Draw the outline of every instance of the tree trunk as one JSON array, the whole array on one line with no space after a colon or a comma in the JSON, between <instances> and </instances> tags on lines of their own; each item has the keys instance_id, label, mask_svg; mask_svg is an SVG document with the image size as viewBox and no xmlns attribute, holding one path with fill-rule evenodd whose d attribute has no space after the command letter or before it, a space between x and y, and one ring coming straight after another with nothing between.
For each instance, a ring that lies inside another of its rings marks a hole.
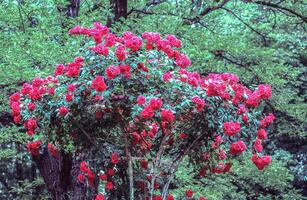
<instances>
[{"instance_id":1,"label":"tree trunk","mask_svg":"<svg viewBox=\"0 0 307 200\"><path fill-rule=\"evenodd\" d=\"M114 18L112 19L108 18L107 22L107 26L111 26L111 24L119 20L121 17L126 18L127 18L128 1L129 0L110 0L111 7L113 8Z\"/></svg>"},{"instance_id":2,"label":"tree trunk","mask_svg":"<svg viewBox=\"0 0 307 200\"><path fill-rule=\"evenodd\" d=\"M72 155L64 152L59 152L59 156L55 157L51 155L46 147L45 147L42 154L33 158L38 168L40 173L43 178L47 188L53 200L62 200L69 199L69 193L72 192L74 200L81 200L85 199L86 195L86 190L85 186L77 182L76 178L79 173L79 163L72 160Z\"/></svg>"},{"instance_id":3,"label":"tree trunk","mask_svg":"<svg viewBox=\"0 0 307 200\"><path fill-rule=\"evenodd\" d=\"M80 0L69 0L70 2L70 3L67 8L67 16L75 18L76 17L78 17L80 8Z\"/></svg>"}]
</instances>

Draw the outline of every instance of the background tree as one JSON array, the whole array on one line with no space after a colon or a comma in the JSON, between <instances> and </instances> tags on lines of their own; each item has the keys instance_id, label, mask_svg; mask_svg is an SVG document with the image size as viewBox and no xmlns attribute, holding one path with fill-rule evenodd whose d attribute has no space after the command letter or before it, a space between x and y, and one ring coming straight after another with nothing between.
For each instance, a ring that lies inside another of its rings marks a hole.
<instances>
[{"instance_id":1,"label":"background tree","mask_svg":"<svg viewBox=\"0 0 307 200\"><path fill-rule=\"evenodd\" d=\"M274 111L277 116L277 121L271 129L273 134L269 135L270 145L266 147L277 152L273 157L281 162L273 162L272 167L268 168L268 176L272 175L276 181L275 170L291 170L287 177L279 180L279 186L268 179L262 179L258 173L247 174L239 173L246 177L258 177L263 188L279 189L274 194L258 187L252 187L254 180L237 185L229 185L224 187L223 179L213 178L215 185L222 185L209 195L213 199L221 199L221 196L217 196L219 189L234 187L243 193L236 193L238 199L247 195L251 197L261 197L269 199L277 195L294 194L290 183L294 183L299 188L305 186L304 182L306 142L306 116L305 87L306 61L305 40L306 24L301 16L305 14L306 6L303 1L269 1L272 6L256 3L252 1L229 1L220 8L210 11L206 15L199 17L200 12L207 8L221 5L222 1L177 1L173 4L169 1L128 1L128 18L122 21L120 27L116 22L110 29L120 31L132 30L138 32L157 30L162 33L172 33L182 38L185 45L190 48L185 48L193 63L192 67L205 73L228 71L236 73L248 84L257 84L270 81L275 96L265 109ZM73 41L67 37L66 31L76 24L89 25L94 21L107 21L108 16L114 16L109 9L110 1L81 1L79 15L76 19L67 18L63 12L59 12L58 7L64 7L68 5L69 1L22 1L18 4L13 1L2 1L0 6L1 40L0 67L2 72L0 76L1 84L1 145L1 171L8 176L3 176L0 196L13 197L25 195L33 199L43 192L27 189L35 187L43 182L30 182L38 175L29 159L29 155L24 153L25 147L21 144L19 150L15 144L26 140L18 132L18 128L12 125L12 119L8 112L7 97L25 82L35 76L43 76L51 71L54 63L67 63L74 55L76 45L71 45ZM22 182L18 182L17 164L16 153L24 158L25 162L19 162L24 170ZM231 191L225 190L224 199L229 198ZM264 39L261 35L266 36L267 45L264 45ZM11 133L16 133L16 139L11 138ZM233 173L233 177L238 179L238 174ZM201 18L193 21L194 17ZM294 174L295 180L291 182Z\"/></svg>"}]
</instances>

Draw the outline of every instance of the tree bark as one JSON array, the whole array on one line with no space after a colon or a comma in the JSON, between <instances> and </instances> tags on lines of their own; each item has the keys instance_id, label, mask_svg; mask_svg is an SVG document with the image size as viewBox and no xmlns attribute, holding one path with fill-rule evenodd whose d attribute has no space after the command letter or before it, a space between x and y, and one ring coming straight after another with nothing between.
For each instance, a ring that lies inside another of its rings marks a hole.
<instances>
[{"instance_id":1,"label":"tree bark","mask_svg":"<svg viewBox=\"0 0 307 200\"><path fill-rule=\"evenodd\" d=\"M70 2L70 3L67 8L67 16L75 18L76 17L78 17L80 8L80 0L69 0Z\"/></svg>"},{"instance_id":2,"label":"tree bark","mask_svg":"<svg viewBox=\"0 0 307 200\"><path fill-rule=\"evenodd\" d=\"M55 200L64 200L69 199L69 193L72 192L73 194L73 199L80 200L85 199L86 195L86 190L85 186L77 182L76 178L79 173L79 163L73 161L72 155L64 152L59 152L59 156L55 157L51 155L46 147L42 150L42 153L37 156L33 157L33 161L34 160L44 181L52 199Z\"/></svg>"},{"instance_id":3,"label":"tree bark","mask_svg":"<svg viewBox=\"0 0 307 200\"><path fill-rule=\"evenodd\" d=\"M128 5L128 0L110 0L111 7L113 8L114 18L112 19L108 18L107 22L107 26L111 26L112 24L113 23L120 20L121 17L126 18L127 18L128 12L127 13Z\"/></svg>"}]
</instances>

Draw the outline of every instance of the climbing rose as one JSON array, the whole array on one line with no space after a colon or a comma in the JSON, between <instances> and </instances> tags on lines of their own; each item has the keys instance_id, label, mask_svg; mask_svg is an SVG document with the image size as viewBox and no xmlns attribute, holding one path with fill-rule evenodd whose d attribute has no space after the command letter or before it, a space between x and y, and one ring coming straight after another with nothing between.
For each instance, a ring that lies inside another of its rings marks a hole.
<instances>
[{"instance_id":1,"label":"climbing rose","mask_svg":"<svg viewBox=\"0 0 307 200\"><path fill-rule=\"evenodd\" d=\"M27 144L27 148L30 153L34 156L38 156L39 152L39 149L41 145L41 141L39 140L37 141L30 142Z\"/></svg>"},{"instance_id":2,"label":"climbing rose","mask_svg":"<svg viewBox=\"0 0 307 200\"><path fill-rule=\"evenodd\" d=\"M251 158L252 161L256 166L259 170L263 170L265 166L269 165L271 162L271 157L269 156L265 156L267 155L260 157L259 157L255 154L253 154L253 156Z\"/></svg>"},{"instance_id":3,"label":"climbing rose","mask_svg":"<svg viewBox=\"0 0 307 200\"><path fill-rule=\"evenodd\" d=\"M115 66L109 66L106 70L106 74L108 79L111 80L113 79L120 74L121 71L120 71L119 67Z\"/></svg>"},{"instance_id":4,"label":"climbing rose","mask_svg":"<svg viewBox=\"0 0 307 200\"><path fill-rule=\"evenodd\" d=\"M143 169L147 169L148 167L148 161L146 160L142 160L141 159L140 164Z\"/></svg>"},{"instance_id":5,"label":"climbing rose","mask_svg":"<svg viewBox=\"0 0 307 200\"><path fill-rule=\"evenodd\" d=\"M52 156L57 157L58 156L58 152L54 145L50 143L48 143L48 147L47 145L49 152L50 152Z\"/></svg>"},{"instance_id":6,"label":"climbing rose","mask_svg":"<svg viewBox=\"0 0 307 200\"><path fill-rule=\"evenodd\" d=\"M103 194L97 194L95 198L95 200L105 200L105 198Z\"/></svg>"},{"instance_id":7,"label":"climbing rose","mask_svg":"<svg viewBox=\"0 0 307 200\"><path fill-rule=\"evenodd\" d=\"M146 98L145 97L141 95L142 96L138 96L137 101L138 106L139 105L143 105L146 101Z\"/></svg>"},{"instance_id":8,"label":"climbing rose","mask_svg":"<svg viewBox=\"0 0 307 200\"><path fill-rule=\"evenodd\" d=\"M108 169L107 174L109 176L114 176L115 175L115 171L112 169Z\"/></svg>"},{"instance_id":9,"label":"climbing rose","mask_svg":"<svg viewBox=\"0 0 307 200\"><path fill-rule=\"evenodd\" d=\"M230 154L234 155L238 155L244 152L247 148L244 142L240 140L240 141L235 142L231 144L230 150Z\"/></svg>"},{"instance_id":10,"label":"climbing rose","mask_svg":"<svg viewBox=\"0 0 307 200\"><path fill-rule=\"evenodd\" d=\"M64 115L65 117L68 112L68 108L64 106L62 106L59 108L59 112L60 116L64 117Z\"/></svg>"},{"instance_id":11,"label":"climbing rose","mask_svg":"<svg viewBox=\"0 0 307 200\"><path fill-rule=\"evenodd\" d=\"M175 120L175 117L172 111L168 109L162 109L161 113L161 117L163 121L172 122Z\"/></svg>"},{"instance_id":12,"label":"climbing rose","mask_svg":"<svg viewBox=\"0 0 307 200\"><path fill-rule=\"evenodd\" d=\"M240 133L240 124L237 122L225 122L223 125L223 127L224 131L227 136L232 136L238 133L239 131Z\"/></svg>"},{"instance_id":13,"label":"climbing rose","mask_svg":"<svg viewBox=\"0 0 307 200\"><path fill-rule=\"evenodd\" d=\"M257 152L261 153L263 151L263 147L261 143L261 140L257 139L256 140L254 144L254 148Z\"/></svg>"},{"instance_id":14,"label":"climbing rose","mask_svg":"<svg viewBox=\"0 0 307 200\"><path fill-rule=\"evenodd\" d=\"M263 129L259 129L257 133L257 137L262 140L268 139L267 138L267 134L265 130Z\"/></svg>"},{"instance_id":15,"label":"climbing rose","mask_svg":"<svg viewBox=\"0 0 307 200\"><path fill-rule=\"evenodd\" d=\"M101 76L96 76L94 80L92 82L92 88L96 90L98 92L102 92L106 90L107 88L106 83L105 85L104 78Z\"/></svg>"},{"instance_id":16,"label":"climbing rose","mask_svg":"<svg viewBox=\"0 0 307 200\"><path fill-rule=\"evenodd\" d=\"M271 112L270 114L264 117L260 122L260 126L261 128L265 128L271 124L275 119L275 117Z\"/></svg>"},{"instance_id":17,"label":"climbing rose","mask_svg":"<svg viewBox=\"0 0 307 200\"><path fill-rule=\"evenodd\" d=\"M63 74L65 70L65 66L63 64L60 64L56 65L56 68L54 74L56 76L62 75Z\"/></svg>"},{"instance_id":18,"label":"climbing rose","mask_svg":"<svg viewBox=\"0 0 307 200\"><path fill-rule=\"evenodd\" d=\"M269 85L262 84L260 85L259 85L257 90L259 93L261 98L266 99L270 99L271 95L272 95L271 86Z\"/></svg>"},{"instance_id":19,"label":"climbing rose","mask_svg":"<svg viewBox=\"0 0 307 200\"><path fill-rule=\"evenodd\" d=\"M112 182L107 182L105 187L107 191L108 190L112 190L113 188L114 187Z\"/></svg>"},{"instance_id":20,"label":"climbing rose","mask_svg":"<svg viewBox=\"0 0 307 200\"><path fill-rule=\"evenodd\" d=\"M111 158L111 162L114 164L118 164L119 160L118 155L116 153L112 153Z\"/></svg>"},{"instance_id":21,"label":"climbing rose","mask_svg":"<svg viewBox=\"0 0 307 200\"><path fill-rule=\"evenodd\" d=\"M106 181L107 179L107 175L103 173L104 174L99 175L99 179L102 181Z\"/></svg>"},{"instance_id":22,"label":"climbing rose","mask_svg":"<svg viewBox=\"0 0 307 200\"><path fill-rule=\"evenodd\" d=\"M65 97L65 98L67 102L71 102L73 100L73 96L72 93L67 93Z\"/></svg>"},{"instance_id":23,"label":"climbing rose","mask_svg":"<svg viewBox=\"0 0 307 200\"><path fill-rule=\"evenodd\" d=\"M95 198L95 200L104 200L105 198L103 194L97 194Z\"/></svg>"},{"instance_id":24,"label":"climbing rose","mask_svg":"<svg viewBox=\"0 0 307 200\"><path fill-rule=\"evenodd\" d=\"M202 99L196 96L195 95L192 99L192 101L196 106L197 113L198 112L200 112L203 108L205 105L205 101Z\"/></svg>"},{"instance_id":25,"label":"climbing rose","mask_svg":"<svg viewBox=\"0 0 307 200\"><path fill-rule=\"evenodd\" d=\"M173 196L174 195L169 194L166 199L167 200L175 200Z\"/></svg>"},{"instance_id":26,"label":"climbing rose","mask_svg":"<svg viewBox=\"0 0 307 200\"><path fill-rule=\"evenodd\" d=\"M83 174L79 174L77 178L79 182L83 183L85 180L85 176Z\"/></svg>"},{"instance_id":27,"label":"climbing rose","mask_svg":"<svg viewBox=\"0 0 307 200\"><path fill-rule=\"evenodd\" d=\"M190 198L193 196L193 191L190 189L188 189L185 194L186 194L187 197Z\"/></svg>"},{"instance_id":28,"label":"climbing rose","mask_svg":"<svg viewBox=\"0 0 307 200\"><path fill-rule=\"evenodd\" d=\"M34 111L36 109L36 105L34 103L30 102L28 105L28 110L30 111Z\"/></svg>"},{"instance_id":29,"label":"climbing rose","mask_svg":"<svg viewBox=\"0 0 307 200\"><path fill-rule=\"evenodd\" d=\"M163 104L161 99L159 98L152 98L149 103L149 105L150 105L152 109L157 110L158 110L162 107L162 103Z\"/></svg>"},{"instance_id":30,"label":"climbing rose","mask_svg":"<svg viewBox=\"0 0 307 200\"><path fill-rule=\"evenodd\" d=\"M152 110L151 106L146 106L141 113L141 117L144 119L151 119L154 115L155 114L153 108Z\"/></svg>"}]
</instances>

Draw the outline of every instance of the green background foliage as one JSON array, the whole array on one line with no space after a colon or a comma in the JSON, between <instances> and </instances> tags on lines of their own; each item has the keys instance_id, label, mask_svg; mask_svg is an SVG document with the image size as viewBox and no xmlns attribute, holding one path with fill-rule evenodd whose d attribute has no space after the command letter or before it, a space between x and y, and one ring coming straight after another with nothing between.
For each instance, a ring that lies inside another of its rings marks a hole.
<instances>
[{"instance_id":1,"label":"green background foliage","mask_svg":"<svg viewBox=\"0 0 307 200\"><path fill-rule=\"evenodd\" d=\"M209 175L193 183L193 190L211 199L303 199L303 187L306 182L306 141L307 117L306 90L307 56L306 21L284 10L260 5L249 1L230 1L221 8L211 11L202 17L202 11L207 7L220 5L221 1L128 1L128 17L112 24L111 30L115 32L131 31L135 33L141 33L145 31L155 31L164 34L174 34L183 40L184 50L190 57L193 64L191 68L205 74L212 72L231 72L237 74L245 84L253 86L262 83L272 84L273 97L264 109L274 113L278 119L270 131L268 147L273 154L274 160L271 166L261 173L253 167L248 159L248 155L235 163L231 173L224 175ZM89 27L95 20L106 24L108 19L113 17L110 1L102 0L81 0L78 17L71 18L63 11L70 3L66 0L25 1L19 0L15 1L1 0L0 5L0 88L0 167L1 171L0 186L0 197L19 199L44 199L48 196L41 179L26 150L24 144L27 139L21 128L12 124L8 111L8 96L25 82L36 76L45 76L53 72L55 64L70 62L79 51L78 46L82 45L82 38L69 38L67 32L70 28L78 24ZM177 184L173 188L174 193L179 195L185 191L187 183L191 183L195 171L187 163L176 175ZM307 10L306 1L281 1L278 5L302 14ZM266 1L274 3L279 1Z\"/></svg>"}]
</instances>

